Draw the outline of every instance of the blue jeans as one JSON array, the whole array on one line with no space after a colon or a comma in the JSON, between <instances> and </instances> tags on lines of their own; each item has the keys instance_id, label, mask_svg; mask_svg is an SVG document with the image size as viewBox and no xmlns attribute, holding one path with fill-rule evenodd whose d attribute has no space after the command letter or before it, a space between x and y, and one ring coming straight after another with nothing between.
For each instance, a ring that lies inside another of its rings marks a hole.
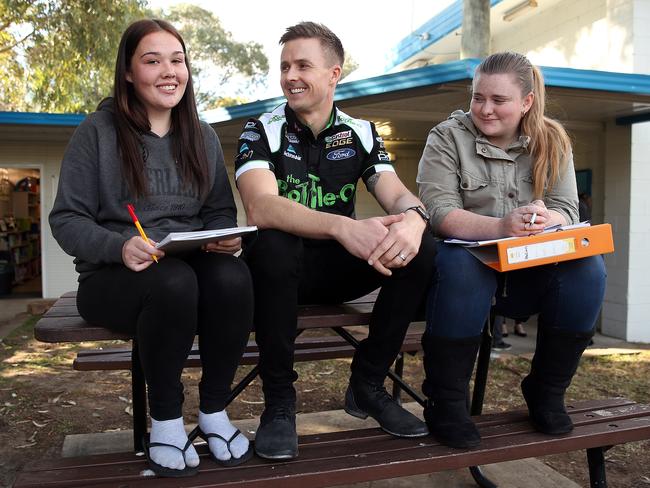
<instances>
[{"instance_id":1,"label":"blue jeans","mask_svg":"<svg viewBox=\"0 0 650 488\"><path fill-rule=\"evenodd\" d=\"M539 313L538 327L550 327L575 332L587 332L593 330L605 293L606 272L602 256L596 256L502 273L497 272L482 263L461 246L436 242L435 271L427 302L427 335L451 338L465 338L480 335L494 298L496 314L508 317L523 317Z\"/></svg>"}]
</instances>

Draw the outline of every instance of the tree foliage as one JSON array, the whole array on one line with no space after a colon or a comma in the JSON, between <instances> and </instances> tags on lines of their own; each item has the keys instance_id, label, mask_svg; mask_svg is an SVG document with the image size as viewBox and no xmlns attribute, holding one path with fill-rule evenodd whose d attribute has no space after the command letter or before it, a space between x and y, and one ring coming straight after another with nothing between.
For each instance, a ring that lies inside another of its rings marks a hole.
<instances>
[{"instance_id":1,"label":"tree foliage","mask_svg":"<svg viewBox=\"0 0 650 488\"><path fill-rule=\"evenodd\" d=\"M229 100L246 99L246 94L253 86L263 84L269 69L268 61L260 44L255 42L244 43L233 40L231 33L224 29L220 21L213 13L195 5L183 4L171 7L168 12L161 12L161 16L171 22L181 33L186 43L192 65L198 106L206 109L227 105ZM229 93L223 93L223 86L230 84Z\"/></svg>"},{"instance_id":2,"label":"tree foliage","mask_svg":"<svg viewBox=\"0 0 650 488\"><path fill-rule=\"evenodd\" d=\"M115 58L121 34L129 23L139 18L157 16L171 21L179 30L185 39L193 63L198 101L203 108L212 108L233 97L222 97L218 87L237 77L242 77L242 87L236 97L241 98L248 87L263 82L269 64L258 43L239 43L233 40L231 34L223 29L218 19L210 12L195 6L182 5L171 8L169 12L152 12L147 10L146 0L0 0L0 110L63 112L91 112L102 98L110 94L113 78Z\"/></svg>"},{"instance_id":3,"label":"tree foliage","mask_svg":"<svg viewBox=\"0 0 650 488\"><path fill-rule=\"evenodd\" d=\"M53 112L80 112L93 110L99 100L108 94L112 83L115 55L121 34L128 24L135 19L143 16L145 4L143 0L50 0L45 1L3 0L0 15L8 42L3 42L2 48L12 54L2 61L20 65L22 72L23 103L14 103L11 109Z\"/></svg>"},{"instance_id":4,"label":"tree foliage","mask_svg":"<svg viewBox=\"0 0 650 488\"><path fill-rule=\"evenodd\" d=\"M345 57L344 64L342 68L341 80L344 80L347 76L353 72L358 69L359 65L357 61L347 52L345 52Z\"/></svg>"}]
</instances>

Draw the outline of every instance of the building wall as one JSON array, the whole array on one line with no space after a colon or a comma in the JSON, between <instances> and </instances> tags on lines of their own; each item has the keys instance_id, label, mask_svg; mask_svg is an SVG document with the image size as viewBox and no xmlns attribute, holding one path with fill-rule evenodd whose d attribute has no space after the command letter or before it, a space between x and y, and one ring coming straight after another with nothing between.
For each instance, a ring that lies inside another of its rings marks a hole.
<instances>
[{"instance_id":1,"label":"building wall","mask_svg":"<svg viewBox=\"0 0 650 488\"><path fill-rule=\"evenodd\" d=\"M603 319L602 330L604 334L619 337L625 337L627 324L627 314L629 282L629 230L630 200L628 196L630 192L630 169L631 131L629 127L620 127L612 123L607 126L605 141L606 149L605 156L607 163L605 173L605 191L608 197L605 201L605 218L612 226L615 248L615 253L606 256L607 271L608 275L606 295L603 307Z\"/></svg>"},{"instance_id":2,"label":"building wall","mask_svg":"<svg viewBox=\"0 0 650 488\"><path fill-rule=\"evenodd\" d=\"M41 227L43 296L48 298L60 296L64 292L76 289L77 283L77 274L72 263L72 258L64 253L53 238L47 220L48 215L52 208L58 182L61 161L65 147L65 143L30 142L3 142L3 149L0 155L0 167L22 167L37 168L41 170Z\"/></svg>"},{"instance_id":3,"label":"building wall","mask_svg":"<svg viewBox=\"0 0 650 488\"><path fill-rule=\"evenodd\" d=\"M627 329L627 339L633 341L650 342L650 327L648 326L650 314L650 262L648 255L650 236L650 123L634 124L631 128L631 147L630 190L628 198L630 210L629 215L629 259Z\"/></svg>"},{"instance_id":4,"label":"building wall","mask_svg":"<svg viewBox=\"0 0 650 488\"><path fill-rule=\"evenodd\" d=\"M605 148L604 138L605 126L600 124L594 124L584 128L574 128L569 123L567 128L573 144L574 164L576 170L589 169L592 171L592 184L591 188L592 202L592 223L604 223L605 180L605 158L604 154Z\"/></svg>"},{"instance_id":5,"label":"building wall","mask_svg":"<svg viewBox=\"0 0 650 488\"><path fill-rule=\"evenodd\" d=\"M597 69L624 72L633 72L632 63L633 52L630 25L631 19L627 16L632 4L630 0L615 2L611 0L562 0L550 8L532 9L527 16L511 23L503 23L507 26L492 38L492 52L510 49L526 54L535 64L583 69ZM614 3L621 4L613 7Z\"/></svg>"}]
</instances>

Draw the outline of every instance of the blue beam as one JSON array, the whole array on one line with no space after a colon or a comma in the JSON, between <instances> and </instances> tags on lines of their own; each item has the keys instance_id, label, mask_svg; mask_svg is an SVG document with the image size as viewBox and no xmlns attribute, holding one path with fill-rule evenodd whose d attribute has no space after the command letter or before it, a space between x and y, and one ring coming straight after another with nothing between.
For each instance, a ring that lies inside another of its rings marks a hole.
<instances>
[{"instance_id":1,"label":"blue beam","mask_svg":"<svg viewBox=\"0 0 650 488\"><path fill-rule=\"evenodd\" d=\"M58 114L50 113L28 112L12 112L0 111L0 125L33 125L58 126L77 127L85 118L87 114Z\"/></svg>"},{"instance_id":2,"label":"blue beam","mask_svg":"<svg viewBox=\"0 0 650 488\"><path fill-rule=\"evenodd\" d=\"M470 59L425 67L341 84L337 88L335 95L335 101L341 101L423 87L472 78L474 71L480 60ZM264 112L268 112L285 101L283 96L232 107L227 107L202 114L203 118L209 123L216 123L234 119L256 117Z\"/></svg>"},{"instance_id":3,"label":"blue beam","mask_svg":"<svg viewBox=\"0 0 650 488\"><path fill-rule=\"evenodd\" d=\"M650 76L646 75L614 72L554 67L542 67L546 85L551 86L578 89L594 90L650 96Z\"/></svg>"},{"instance_id":4,"label":"blue beam","mask_svg":"<svg viewBox=\"0 0 650 488\"><path fill-rule=\"evenodd\" d=\"M470 80L480 60L476 59L468 59L419 68L341 84L336 90L335 101L342 101L356 99L368 96L391 93L451 82ZM552 67L541 67L547 86L575 89L583 89L632 94L650 97L650 76L646 75ZM264 112L268 112L285 100L282 96L274 98L222 109L209 113L203 114L208 123L216 123L234 119L256 117Z\"/></svg>"}]
</instances>

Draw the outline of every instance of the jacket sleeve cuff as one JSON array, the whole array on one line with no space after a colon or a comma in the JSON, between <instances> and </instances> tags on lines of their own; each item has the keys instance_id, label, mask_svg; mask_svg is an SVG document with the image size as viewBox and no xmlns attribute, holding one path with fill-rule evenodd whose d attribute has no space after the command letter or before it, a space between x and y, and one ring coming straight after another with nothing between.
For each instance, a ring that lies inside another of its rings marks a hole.
<instances>
[{"instance_id":1,"label":"jacket sleeve cuff","mask_svg":"<svg viewBox=\"0 0 650 488\"><path fill-rule=\"evenodd\" d=\"M107 256L108 260L106 261L123 264L122 254L122 250L125 243L127 239L123 236L119 235L120 236L111 237L107 243L106 248Z\"/></svg>"},{"instance_id":2,"label":"jacket sleeve cuff","mask_svg":"<svg viewBox=\"0 0 650 488\"><path fill-rule=\"evenodd\" d=\"M454 210L460 208L455 205L449 204L436 207L431 213L431 218L430 222L432 231L435 236L440 236L439 229L441 224L448 214Z\"/></svg>"}]
</instances>

